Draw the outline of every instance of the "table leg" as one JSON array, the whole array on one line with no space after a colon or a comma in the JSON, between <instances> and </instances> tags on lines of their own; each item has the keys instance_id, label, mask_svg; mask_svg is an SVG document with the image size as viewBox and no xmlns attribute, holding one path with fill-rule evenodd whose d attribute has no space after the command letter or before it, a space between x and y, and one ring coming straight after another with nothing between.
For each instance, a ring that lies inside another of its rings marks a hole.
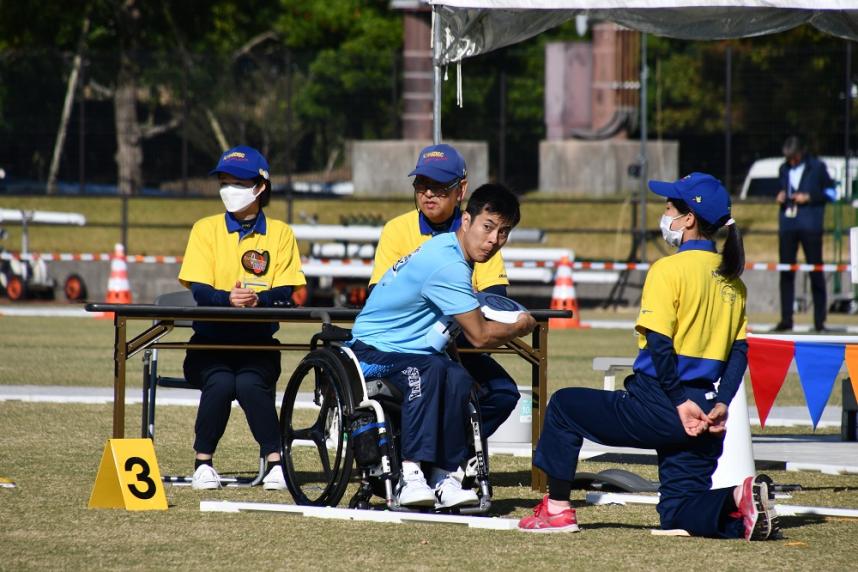
<instances>
[{"instance_id":1,"label":"table leg","mask_svg":"<svg viewBox=\"0 0 858 572\"><path fill-rule=\"evenodd\" d=\"M535 455L536 446L540 437L543 424L544 411L547 404L547 349L548 321L538 323L532 335L532 347L538 358L537 364L532 365L532 460ZM543 471L532 465L531 489L540 492L545 492L547 487L547 478Z\"/></svg>"},{"instance_id":2,"label":"table leg","mask_svg":"<svg viewBox=\"0 0 858 572\"><path fill-rule=\"evenodd\" d=\"M126 340L126 318L114 313L115 342L114 353L114 393L113 416L113 438L124 438L125 406L125 390L126 356L127 351Z\"/></svg>"}]
</instances>

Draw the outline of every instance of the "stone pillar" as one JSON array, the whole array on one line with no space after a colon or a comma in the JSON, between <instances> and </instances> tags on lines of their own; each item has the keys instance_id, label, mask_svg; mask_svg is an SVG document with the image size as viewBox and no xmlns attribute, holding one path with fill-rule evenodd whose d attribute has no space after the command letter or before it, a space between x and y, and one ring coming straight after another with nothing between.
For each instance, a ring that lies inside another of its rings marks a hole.
<instances>
[{"instance_id":1,"label":"stone pillar","mask_svg":"<svg viewBox=\"0 0 858 572\"><path fill-rule=\"evenodd\" d=\"M575 128L590 129L592 121L591 115L591 102L593 69L592 46L586 42L552 42L545 45L545 107L546 139L551 140L560 140L569 136L570 130Z\"/></svg>"},{"instance_id":2,"label":"stone pillar","mask_svg":"<svg viewBox=\"0 0 858 572\"><path fill-rule=\"evenodd\" d=\"M433 70L432 53L430 48L431 26L431 15L428 11L407 10L403 12L404 34L403 63L403 100L402 133L403 139L420 140L432 139L432 99L433 95L432 84Z\"/></svg>"}]
</instances>

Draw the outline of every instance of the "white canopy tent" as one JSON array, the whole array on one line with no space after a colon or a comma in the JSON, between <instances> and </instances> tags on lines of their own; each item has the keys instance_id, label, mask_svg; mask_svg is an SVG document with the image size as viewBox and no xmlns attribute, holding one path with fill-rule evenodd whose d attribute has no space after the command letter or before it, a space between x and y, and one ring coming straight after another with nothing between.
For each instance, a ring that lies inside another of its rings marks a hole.
<instances>
[{"instance_id":1,"label":"white canopy tent","mask_svg":"<svg viewBox=\"0 0 858 572\"><path fill-rule=\"evenodd\" d=\"M781 32L803 24L809 24L826 33L848 39L858 39L858 2L851 0L500 0L427 0L434 8L443 30L440 53L436 51L436 63L446 64L522 41L580 15L594 19L611 21L642 32L682 39L713 40L755 36Z\"/></svg>"},{"instance_id":2,"label":"white canopy tent","mask_svg":"<svg viewBox=\"0 0 858 572\"><path fill-rule=\"evenodd\" d=\"M441 91L443 66L522 41L579 16L585 16L589 19L610 21L642 32L641 75L641 148L639 160L642 184L639 234L642 240L646 227L646 143L647 139L646 78L646 34L693 40L718 40L765 35L785 31L806 23L828 34L851 40L858 40L858 1L854 0L425 0L433 9L433 57L434 61L433 138L436 143L441 142ZM645 239L640 252L645 259ZM846 189L850 188L847 169Z\"/></svg>"}]
</instances>

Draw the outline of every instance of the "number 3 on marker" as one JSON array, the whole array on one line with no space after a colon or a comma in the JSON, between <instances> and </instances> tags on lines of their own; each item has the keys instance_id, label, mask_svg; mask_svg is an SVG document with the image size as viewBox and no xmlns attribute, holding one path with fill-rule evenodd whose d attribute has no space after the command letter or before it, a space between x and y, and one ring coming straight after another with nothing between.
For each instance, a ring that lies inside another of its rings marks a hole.
<instances>
[{"instance_id":1,"label":"number 3 on marker","mask_svg":"<svg viewBox=\"0 0 858 572\"><path fill-rule=\"evenodd\" d=\"M140 470L135 475L137 482L142 483L146 485L144 489L139 488L136 484L132 483L127 485L131 493L136 497L143 500L148 500L154 497L157 489L155 482L150 477L150 467L146 460L140 457L133 456L126 459L124 466L125 472L133 472L135 466L139 466Z\"/></svg>"},{"instance_id":2,"label":"number 3 on marker","mask_svg":"<svg viewBox=\"0 0 858 572\"><path fill-rule=\"evenodd\" d=\"M168 508L153 444L151 439L109 439L104 449L89 504L89 508L124 508L128 510L164 510Z\"/></svg>"}]
</instances>

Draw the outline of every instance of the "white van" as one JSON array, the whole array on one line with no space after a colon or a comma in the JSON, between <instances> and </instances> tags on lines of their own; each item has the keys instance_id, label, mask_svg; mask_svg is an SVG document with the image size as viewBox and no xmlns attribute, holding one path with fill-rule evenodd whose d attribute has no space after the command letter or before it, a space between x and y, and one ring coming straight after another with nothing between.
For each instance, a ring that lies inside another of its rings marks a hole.
<instances>
[{"instance_id":1,"label":"white van","mask_svg":"<svg viewBox=\"0 0 858 572\"><path fill-rule=\"evenodd\" d=\"M784 157L770 157L756 160L752 165L744 181L740 194L740 199L773 197L781 190L778 178L779 167L784 161ZM834 180L836 187L836 198L841 199L845 196L844 184L845 172L845 161L843 157L832 157L824 156L820 158L826 165L830 177ZM850 158L849 167L852 183L858 178L858 157Z\"/></svg>"}]
</instances>

